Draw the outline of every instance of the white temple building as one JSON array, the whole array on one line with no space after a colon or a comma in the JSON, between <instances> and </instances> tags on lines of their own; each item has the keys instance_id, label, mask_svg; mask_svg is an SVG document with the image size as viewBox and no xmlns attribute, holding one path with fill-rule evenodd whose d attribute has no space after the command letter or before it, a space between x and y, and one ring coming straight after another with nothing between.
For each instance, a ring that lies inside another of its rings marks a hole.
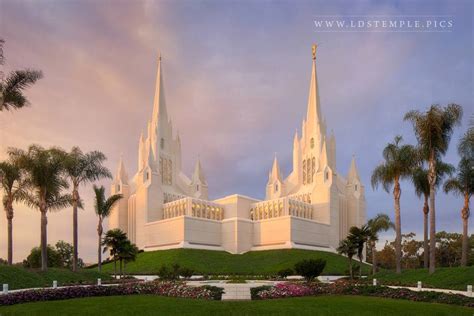
<instances>
[{"instance_id":1,"label":"white temple building","mask_svg":"<svg viewBox=\"0 0 474 316\"><path fill-rule=\"evenodd\" d=\"M351 226L362 226L366 221L366 207L364 189L353 157L347 177L339 173L336 166L336 142L334 134L327 136L327 128L321 113L316 66L316 46L313 46L312 68L306 118L302 123L301 138L296 132L293 145L293 171L284 179L275 156L266 187L266 197L264 201L237 194L228 196L212 201L208 200L208 185L199 160L197 161L191 179L183 173L181 163L181 144L179 135L173 133L172 124L167 112L161 58L158 62L157 78L152 117L147 126L146 136L142 133L139 140L137 172L130 180L121 159L111 187L111 194L122 193L124 197L114 208L109 220L109 229L121 228L139 248L147 251L176 248L191 248L221 250L236 253L258 250L294 248L335 251L341 239L345 238Z\"/></svg>"}]
</instances>

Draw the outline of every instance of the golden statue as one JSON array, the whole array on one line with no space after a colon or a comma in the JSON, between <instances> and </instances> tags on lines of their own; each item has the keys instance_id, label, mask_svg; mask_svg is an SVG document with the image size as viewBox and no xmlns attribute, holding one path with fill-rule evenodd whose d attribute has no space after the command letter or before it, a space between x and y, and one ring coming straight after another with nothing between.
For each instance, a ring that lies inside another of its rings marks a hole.
<instances>
[{"instance_id":1,"label":"golden statue","mask_svg":"<svg viewBox=\"0 0 474 316\"><path fill-rule=\"evenodd\" d=\"M312 45L312 59L315 60L316 58L316 54L317 44L313 44L315 45Z\"/></svg>"}]
</instances>

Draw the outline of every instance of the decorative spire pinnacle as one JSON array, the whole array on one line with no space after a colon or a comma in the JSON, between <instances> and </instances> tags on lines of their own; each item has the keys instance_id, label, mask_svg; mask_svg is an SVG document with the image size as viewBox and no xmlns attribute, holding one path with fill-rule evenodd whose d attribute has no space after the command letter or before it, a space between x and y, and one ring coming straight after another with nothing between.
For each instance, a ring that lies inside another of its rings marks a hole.
<instances>
[{"instance_id":1,"label":"decorative spire pinnacle","mask_svg":"<svg viewBox=\"0 0 474 316\"><path fill-rule=\"evenodd\" d=\"M313 44L312 47L312 59L315 60L316 60L316 54L317 48L317 44Z\"/></svg>"},{"instance_id":2,"label":"decorative spire pinnacle","mask_svg":"<svg viewBox=\"0 0 474 316\"><path fill-rule=\"evenodd\" d=\"M168 121L166 105L165 101L164 84L162 72L162 56L160 52L158 57L156 82L154 100L152 119L153 127L155 128L159 121Z\"/></svg>"},{"instance_id":3,"label":"decorative spire pinnacle","mask_svg":"<svg viewBox=\"0 0 474 316\"><path fill-rule=\"evenodd\" d=\"M123 163L123 155L121 152L120 157L118 167L115 179L117 181L122 181L123 184L128 184L128 176Z\"/></svg>"},{"instance_id":4,"label":"decorative spire pinnacle","mask_svg":"<svg viewBox=\"0 0 474 316\"><path fill-rule=\"evenodd\" d=\"M199 155L198 158L196 162L194 171L192 179L192 181L194 184L199 183L203 184L207 184L203 170L201 165Z\"/></svg>"},{"instance_id":5,"label":"decorative spire pinnacle","mask_svg":"<svg viewBox=\"0 0 474 316\"><path fill-rule=\"evenodd\" d=\"M359 183L360 181L360 179L355 159L355 155L353 153L351 164L348 175L348 182L351 183L355 181L353 180L357 180Z\"/></svg>"},{"instance_id":6,"label":"decorative spire pinnacle","mask_svg":"<svg viewBox=\"0 0 474 316\"><path fill-rule=\"evenodd\" d=\"M273 163L272 168L270 175L270 179L273 180L277 180L282 181L281 176L280 170L276 154L276 151L275 154Z\"/></svg>"},{"instance_id":7,"label":"decorative spire pinnacle","mask_svg":"<svg viewBox=\"0 0 474 316\"><path fill-rule=\"evenodd\" d=\"M315 63L316 55L316 49L317 45L313 45L313 58L311 79L310 83L308 101L306 123L307 131L306 135L311 137L316 136L322 136L323 132L322 126L325 124L322 121L322 117L320 107L320 102L318 84L316 66L316 61Z\"/></svg>"}]
</instances>

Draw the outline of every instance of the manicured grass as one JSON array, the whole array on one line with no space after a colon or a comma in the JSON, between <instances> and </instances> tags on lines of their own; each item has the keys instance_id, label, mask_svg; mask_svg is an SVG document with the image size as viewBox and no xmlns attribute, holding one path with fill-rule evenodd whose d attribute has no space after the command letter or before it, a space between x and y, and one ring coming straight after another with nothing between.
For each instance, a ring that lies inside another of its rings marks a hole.
<instances>
[{"instance_id":1,"label":"manicured grass","mask_svg":"<svg viewBox=\"0 0 474 316\"><path fill-rule=\"evenodd\" d=\"M59 301L31 303L9 306L0 308L0 315L371 315L418 315L467 315L472 316L474 309L465 307L440 304L434 304L369 297L349 296L328 296L293 298L273 300L236 302L209 301L161 297L149 295L141 295L139 296L120 296L87 298Z\"/></svg>"},{"instance_id":2,"label":"manicured grass","mask_svg":"<svg viewBox=\"0 0 474 316\"><path fill-rule=\"evenodd\" d=\"M58 286L70 284L87 283L96 283L98 278L105 280L112 279L111 276L105 273L99 273L95 270L82 270L75 272L66 269L50 268L46 273L39 270L27 269L21 267L0 265L0 284L8 283L10 289L15 289L37 287L51 287L54 280L58 280Z\"/></svg>"},{"instance_id":3,"label":"manicured grass","mask_svg":"<svg viewBox=\"0 0 474 316\"><path fill-rule=\"evenodd\" d=\"M248 252L243 254L235 255L223 251L219 251L188 249L174 249L140 253L134 262L127 263L126 269L126 273L131 274L156 274L162 265L169 265L177 263L182 267L193 269L197 274L220 275L266 275L275 274L282 269L287 268L293 268L295 263L304 259L316 259L320 258L326 260L327 264L323 274L328 275L345 275L348 268L347 258L333 253L326 252L294 249L288 250L276 250ZM113 263L103 264L103 271L111 273L115 270ZM364 265L365 272L368 272L368 266Z\"/></svg>"},{"instance_id":4,"label":"manicured grass","mask_svg":"<svg viewBox=\"0 0 474 316\"><path fill-rule=\"evenodd\" d=\"M403 270L401 276L392 271L382 271L373 276L382 282L386 281L394 284L398 283L402 285L416 286L418 281L422 282L423 286L425 286L466 291L468 285L474 285L474 266L468 267L437 268L434 274L430 275L427 269L421 269Z\"/></svg>"}]
</instances>

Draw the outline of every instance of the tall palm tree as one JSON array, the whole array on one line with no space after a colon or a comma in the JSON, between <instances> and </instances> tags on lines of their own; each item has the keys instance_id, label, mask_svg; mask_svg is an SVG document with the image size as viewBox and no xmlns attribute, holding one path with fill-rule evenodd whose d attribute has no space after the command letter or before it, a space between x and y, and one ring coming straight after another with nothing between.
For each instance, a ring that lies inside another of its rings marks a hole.
<instances>
[{"instance_id":1,"label":"tall palm tree","mask_svg":"<svg viewBox=\"0 0 474 316\"><path fill-rule=\"evenodd\" d=\"M359 274L359 278L363 277L362 276L362 263L363 259L364 247L368 240L371 233L370 229L369 229L368 225L364 225L361 227L354 226L350 228L349 234L347 238L356 246L357 254L360 264Z\"/></svg>"},{"instance_id":2,"label":"tall palm tree","mask_svg":"<svg viewBox=\"0 0 474 316\"><path fill-rule=\"evenodd\" d=\"M12 160L25 170L30 188L24 196L24 202L29 206L40 211L41 215L41 267L42 271L47 271L47 212L58 210L71 205L73 197L69 194L64 194L61 192L69 187L64 175L63 155L59 154L60 150L55 148L49 149L45 149L37 145L31 145L27 151L11 148L8 152Z\"/></svg>"},{"instance_id":3,"label":"tall palm tree","mask_svg":"<svg viewBox=\"0 0 474 316\"><path fill-rule=\"evenodd\" d=\"M367 225L369 229L369 233L368 237L367 244L371 251L372 255L372 262L373 274L377 273L376 250L376 243L378 240L378 236L380 232L387 231L390 229L394 228L394 225L387 214L379 213L374 217L368 220Z\"/></svg>"},{"instance_id":4,"label":"tall palm tree","mask_svg":"<svg viewBox=\"0 0 474 316\"><path fill-rule=\"evenodd\" d=\"M377 166L373 172L371 179L372 188L377 188L380 183L387 193L393 185L393 190L395 214L395 229L396 233L395 246L396 268L396 273L401 273L401 226L400 203L401 191L400 180L410 177L414 169L418 164L417 153L416 149L410 145L401 145L402 137L400 136L396 136L393 143L387 144L383 151L384 162Z\"/></svg>"},{"instance_id":5,"label":"tall palm tree","mask_svg":"<svg viewBox=\"0 0 474 316\"><path fill-rule=\"evenodd\" d=\"M423 244L424 250L424 267L427 268L429 267L429 253L428 230L429 198L430 192L430 188L428 180L428 170L420 166L415 169L412 176L412 181L414 185L416 194L419 198L424 197L423 214L424 240ZM454 171L454 167L450 164L445 163L441 161L437 161L437 174L435 187L438 188L441 183L445 175L451 175Z\"/></svg>"},{"instance_id":6,"label":"tall palm tree","mask_svg":"<svg viewBox=\"0 0 474 316\"><path fill-rule=\"evenodd\" d=\"M106 199L105 194L105 188L102 186L98 188L95 184L93 187L95 194L95 211L99 219L97 230L98 234L98 271L101 272L102 252L102 248L103 220L109 216L113 207L124 195L118 194L113 195Z\"/></svg>"},{"instance_id":7,"label":"tall palm tree","mask_svg":"<svg viewBox=\"0 0 474 316\"><path fill-rule=\"evenodd\" d=\"M462 106L455 104L450 104L444 108L438 105L433 105L425 112L416 111L416 110L406 113L404 120L411 122L416 136L421 153L423 159L428 162L428 180L430 188L430 251L429 270L430 274L435 272L436 244L436 223L435 200L437 170L437 163L447 152L452 134L455 126L460 124L462 116Z\"/></svg>"},{"instance_id":8,"label":"tall palm tree","mask_svg":"<svg viewBox=\"0 0 474 316\"><path fill-rule=\"evenodd\" d=\"M471 196L474 194L474 163L465 158L462 158L459 164L456 176L447 180L444 186L445 193L452 192L456 195L464 196L464 204L461 213L463 224L462 249L461 266L467 266L468 240L468 221L470 214L469 204Z\"/></svg>"},{"instance_id":9,"label":"tall palm tree","mask_svg":"<svg viewBox=\"0 0 474 316\"><path fill-rule=\"evenodd\" d=\"M72 185L72 189L73 225L73 257L72 270L77 272L78 252L78 209L80 202L79 188L81 184L85 184L104 178L112 178L110 171L105 167L102 164L106 159L105 155L98 151L93 151L88 153L84 153L77 147L73 147L71 151L65 157L64 164L67 175Z\"/></svg>"},{"instance_id":10,"label":"tall palm tree","mask_svg":"<svg viewBox=\"0 0 474 316\"><path fill-rule=\"evenodd\" d=\"M0 111L6 110L17 109L29 105L29 102L23 93L25 89L32 85L43 76L41 71L29 69L17 70L13 71L4 79L0 77ZM0 38L0 65L4 64L3 48L4 40Z\"/></svg>"},{"instance_id":11,"label":"tall palm tree","mask_svg":"<svg viewBox=\"0 0 474 316\"><path fill-rule=\"evenodd\" d=\"M8 225L7 237L8 251L8 264L12 266L13 258L13 240L12 236L13 230L13 220L14 214L13 203L17 201L21 201L24 197L28 183L25 178L23 173L19 166L9 161L0 162L0 186L3 190L3 204L7 219Z\"/></svg>"},{"instance_id":12,"label":"tall palm tree","mask_svg":"<svg viewBox=\"0 0 474 316\"><path fill-rule=\"evenodd\" d=\"M112 257L114 262L114 271L115 277L117 274L116 263L120 252L124 244L128 239L126 233L121 230L117 228L107 231L102 242L102 245L105 246L103 252L109 251L110 257Z\"/></svg>"},{"instance_id":13,"label":"tall palm tree","mask_svg":"<svg viewBox=\"0 0 474 316\"><path fill-rule=\"evenodd\" d=\"M345 255L348 257L349 267L350 278L353 279L352 263L352 259L355 254L356 256L357 250L357 246L350 239L346 238L346 239L340 241L339 247L337 248L337 252L340 254Z\"/></svg>"}]
</instances>

